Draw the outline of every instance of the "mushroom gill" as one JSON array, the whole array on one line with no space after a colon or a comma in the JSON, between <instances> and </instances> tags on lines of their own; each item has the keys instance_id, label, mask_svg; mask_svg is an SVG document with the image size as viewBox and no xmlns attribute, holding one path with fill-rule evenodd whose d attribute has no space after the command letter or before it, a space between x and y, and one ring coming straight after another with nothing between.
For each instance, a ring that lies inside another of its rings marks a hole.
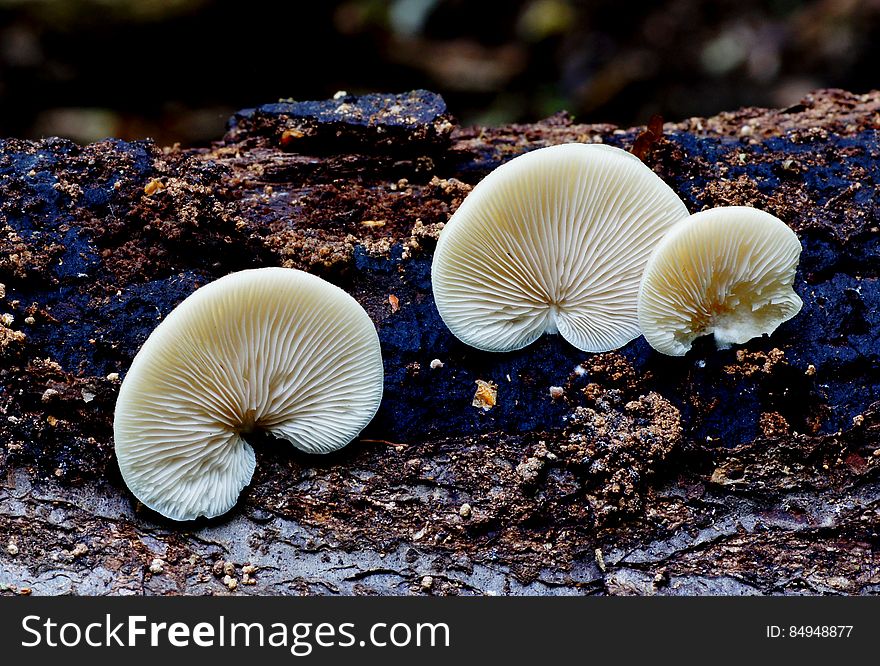
<instances>
[{"instance_id":1,"label":"mushroom gill","mask_svg":"<svg viewBox=\"0 0 880 666\"><path fill-rule=\"evenodd\" d=\"M242 488L250 482L255 468L254 451L243 437L254 430L264 430L308 453L327 453L349 444L374 416L383 392L383 366L376 328L362 307L344 291L314 276L293 269L265 268L234 273L200 288L174 309L148 338L136 356L121 387L115 413L114 434L117 457L126 484L141 502L167 517L179 520L218 516L233 507Z\"/></svg>"},{"instance_id":2,"label":"mushroom gill","mask_svg":"<svg viewBox=\"0 0 880 666\"><path fill-rule=\"evenodd\" d=\"M667 229L689 214L677 195L637 157L618 149L602 145L566 144L537 150L515 158L494 171L475 187L448 222L439 239L432 266L433 293L441 317L454 335L469 345L486 351L505 351L523 348L545 333L557 333L582 351L598 352L619 348L639 335L636 302L639 282L646 260Z\"/></svg>"},{"instance_id":3,"label":"mushroom gill","mask_svg":"<svg viewBox=\"0 0 880 666\"><path fill-rule=\"evenodd\" d=\"M801 249L800 242L793 231L774 215L752 208L735 206L716 208L695 214L673 227L652 254L645 269L639 296L639 322L646 339L653 348L665 354L677 356L685 355L697 337L713 334L718 348L725 348L774 331L779 325L795 316L802 308L802 301L792 288Z\"/></svg>"}]
</instances>

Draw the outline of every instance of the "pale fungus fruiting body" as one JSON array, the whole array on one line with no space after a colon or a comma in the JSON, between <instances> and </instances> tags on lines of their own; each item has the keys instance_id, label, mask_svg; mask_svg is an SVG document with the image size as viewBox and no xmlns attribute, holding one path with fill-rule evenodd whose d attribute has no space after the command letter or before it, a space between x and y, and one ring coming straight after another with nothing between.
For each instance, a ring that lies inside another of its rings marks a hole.
<instances>
[{"instance_id":1,"label":"pale fungus fruiting body","mask_svg":"<svg viewBox=\"0 0 880 666\"><path fill-rule=\"evenodd\" d=\"M545 333L557 333L580 350L591 352L607 351L621 347L639 335L636 301L641 273L652 250L671 226L689 215L678 196L638 158L619 149L602 145L566 144L536 150L516 158L496 169L473 189L441 232L432 265L433 294L441 317L454 335L469 345L487 351L507 351L523 348Z\"/></svg>"},{"instance_id":2,"label":"pale fungus fruiting body","mask_svg":"<svg viewBox=\"0 0 880 666\"><path fill-rule=\"evenodd\" d=\"M349 294L317 277L294 269L266 268L233 273L197 290L166 317L143 344L122 384L115 412L114 434L117 457L125 483L142 503L175 521L217 516L230 509L253 476L256 455L244 438L254 430L263 430L308 453L327 453L347 445L369 423L378 408L383 393L383 366L377 332L367 313Z\"/></svg>"},{"instance_id":3,"label":"pale fungus fruiting body","mask_svg":"<svg viewBox=\"0 0 880 666\"><path fill-rule=\"evenodd\" d=\"M797 235L780 220L771 214L750 207L721 207L697 213L672 228L653 253L645 269L639 296L639 322L645 338L653 348L665 354L676 356L685 355L697 337L713 334L718 347L725 348L774 331L779 325L795 316L802 308L802 301L792 288L801 248Z\"/></svg>"}]
</instances>

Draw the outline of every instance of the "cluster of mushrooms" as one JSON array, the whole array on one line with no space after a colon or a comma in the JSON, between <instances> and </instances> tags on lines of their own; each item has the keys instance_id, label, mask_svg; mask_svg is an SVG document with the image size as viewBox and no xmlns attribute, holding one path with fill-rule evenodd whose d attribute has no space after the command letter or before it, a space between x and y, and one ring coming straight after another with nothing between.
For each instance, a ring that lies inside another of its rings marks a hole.
<instances>
[{"instance_id":1,"label":"cluster of mushrooms","mask_svg":"<svg viewBox=\"0 0 880 666\"><path fill-rule=\"evenodd\" d=\"M748 207L723 207L690 215L682 201L656 174L630 153L603 145L567 144L532 151L500 166L474 188L441 232L433 259L432 278L435 301L443 321L460 341L484 351L502 352L523 348L545 333L557 333L581 351L602 352L620 348L641 334L660 353L682 357L698 336L713 334L720 348L772 332L801 309L802 302L792 288L801 247L795 233L773 215ZM234 273L198 289L161 322L138 352L122 384L115 411L114 434L117 458L125 482L140 502L174 521L217 516L231 509L254 474L256 456L244 437L258 428L309 453L327 453L348 445L374 417L382 398L384 377L381 350L375 326L362 307L341 289L315 276L294 269L264 268Z\"/></svg>"}]
</instances>

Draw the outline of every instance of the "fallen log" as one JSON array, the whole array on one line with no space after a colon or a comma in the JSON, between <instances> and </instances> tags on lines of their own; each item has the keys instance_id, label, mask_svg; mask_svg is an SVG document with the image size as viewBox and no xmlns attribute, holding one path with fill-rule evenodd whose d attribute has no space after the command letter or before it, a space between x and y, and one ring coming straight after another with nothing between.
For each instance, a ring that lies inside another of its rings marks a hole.
<instances>
[{"instance_id":1,"label":"fallen log","mask_svg":"<svg viewBox=\"0 0 880 666\"><path fill-rule=\"evenodd\" d=\"M721 352L704 338L686 358L661 357L640 338L614 354L585 355L551 335L516 353L489 354L465 347L444 328L431 297L430 262L438 231L474 184L494 167L529 149L570 141L601 142L630 149L642 132L608 125L583 125L562 114L532 125L460 128L435 94L340 96L324 102L283 102L236 113L224 138L205 150L110 140L82 147L58 138L0 141L0 594L863 594L880 592L880 286L878 282L880 146L880 95L824 90L786 110L746 109L654 128L638 141L638 153L694 210L721 205L753 205L775 214L796 230L805 248L795 286L804 310L772 336ZM303 268L337 283L358 298L378 327L387 369L384 405L361 439L330 457L306 456L268 437L254 441L259 469L234 510L219 520L174 524L137 504L124 487L113 457L112 414L119 383L138 347L162 317L198 286L234 270L271 265ZM487 411L472 404L478 380L498 385L496 405Z\"/></svg>"}]
</instances>

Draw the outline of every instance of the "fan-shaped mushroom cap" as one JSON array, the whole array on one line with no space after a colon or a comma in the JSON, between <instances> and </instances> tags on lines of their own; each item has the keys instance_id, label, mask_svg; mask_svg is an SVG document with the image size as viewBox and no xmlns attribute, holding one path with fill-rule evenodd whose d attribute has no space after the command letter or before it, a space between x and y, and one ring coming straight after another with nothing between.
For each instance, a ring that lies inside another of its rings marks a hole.
<instances>
[{"instance_id":1,"label":"fan-shaped mushroom cap","mask_svg":"<svg viewBox=\"0 0 880 666\"><path fill-rule=\"evenodd\" d=\"M650 252L669 227L689 215L687 209L675 193L639 159L619 149L602 145L566 144L536 150L516 158L496 169L474 188L449 221L439 238L432 269L434 296L441 317L454 335L469 345L488 351L507 351L525 347L546 332L558 333L580 350L596 352L619 348L639 335L636 301L641 274Z\"/></svg>"},{"instance_id":2,"label":"fan-shaped mushroom cap","mask_svg":"<svg viewBox=\"0 0 880 666\"><path fill-rule=\"evenodd\" d=\"M344 447L369 423L378 408L383 390L383 366L376 328L362 307L344 291L314 276L293 269L265 268L234 273L204 286L187 298L154 330L136 356L121 387L115 413L114 432L116 453L125 483L141 502L167 517L178 520L218 516L233 507L242 488L250 482L255 468L255 454L242 435L260 428L308 453L325 453Z\"/></svg>"},{"instance_id":3,"label":"fan-shaped mushroom cap","mask_svg":"<svg viewBox=\"0 0 880 666\"><path fill-rule=\"evenodd\" d=\"M721 207L697 213L672 228L653 253L645 269L639 296L639 322L646 339L653 348L665 354L681 356L688 352L694 338L713 333L719 348L725 348L774 331L782 323L796 315L802 307L802 301L792 288L801 249L800 241L792 230L771 214L750 207Z\"/></svg>"}]
</instances>

